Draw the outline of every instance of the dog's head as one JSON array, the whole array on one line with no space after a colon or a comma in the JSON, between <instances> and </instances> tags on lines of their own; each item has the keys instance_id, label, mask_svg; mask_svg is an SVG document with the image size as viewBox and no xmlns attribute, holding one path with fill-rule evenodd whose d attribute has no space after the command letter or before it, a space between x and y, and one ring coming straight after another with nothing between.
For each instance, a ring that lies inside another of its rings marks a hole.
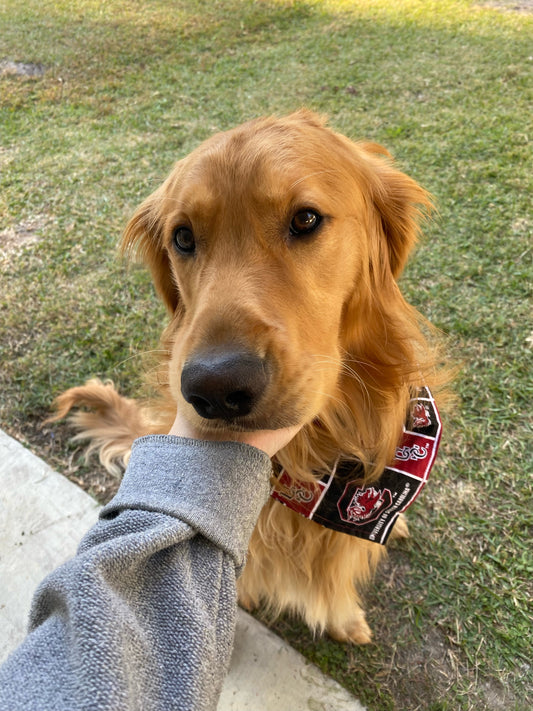
<instances>
[{"instance_id":1,"label":"dog's head","mask_svg":"<svg viewBox=\"0 0 533 711\"><path fill-rule=\"evenodd\" d=\"M282 119L262 118L211 138L177 164L166 181L141 205L127 227L122 246L127 251L134 248L151 269L157 289L173 317L169 383L173 396L194 422L205 427L275 428L316 418L337 401L353 397L366 400L372 387L380 392L397 387L414 360L407 344L411 333L398 334L410 315L395 283L416 240L419 207L428 205L427 194L411 179L393 167L384 149L372 144L354 143L326 127L320 118L305 110Z\"/></svg>"}]
</instances>

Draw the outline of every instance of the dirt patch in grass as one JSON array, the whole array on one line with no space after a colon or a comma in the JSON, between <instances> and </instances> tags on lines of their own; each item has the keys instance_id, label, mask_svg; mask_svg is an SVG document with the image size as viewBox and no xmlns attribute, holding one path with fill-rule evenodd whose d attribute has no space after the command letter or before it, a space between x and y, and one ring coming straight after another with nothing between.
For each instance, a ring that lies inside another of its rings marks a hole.
<instances>
[{"instance_id":1,"label":"dirt patch in grass","mask_svg":"<svg viewBox=\"0 0 533 711\"><path fill-rule=\"evenodd\" d=\"M438 605L432 605L429 615L423 615L423 600L410 593L416 574L409 556L401 549L392 551L378 573L375 589L369 590L369 617L379 621L379 626L374 622L376 643L383 649L388 661L379 673L382 682L386 687L394 700L393 708L414 711L426 711L430 708L444 709L449 707L442 704L444 699L455 698L462 701L461 707L469 710L502 711L522 707L516 704L516 700L509 688L495 678L484 677L474 656L471 662L465 657L460 644L460 630L454 630L441 619L441 611ZM405 601L411 597L409 615L404 615Z\"/></svg>"},{"instance_id":2,"label":"dirt patch in grass","mask_svg":"<svg viewBox=\"0 0 533 711\"><path fill-rule=\"evenodd\" d=\"M45 68L42 64L27 62L17 62L9 60L0 60L0 76L42 77L45 72Z\"/></svg>"},{"instance_id":3,"label":"dirt patch in grass","mask_svg":"<svg viewBox=\"0 0 533 711\"><path fill-rule=\"evenodd\" d=\"M453 690L465 699L468 709L483 709L487 711L507 711L515 706L516 699L499 681L492 679L480 681L476 669L466 666L458 649L443 632L431 626L422 631L420 638L405 646L392 643L391 672L387 678L387 685L395 700L396 706L414 711L426 711L429 699L436 703L441 699L447 698Z\"/></svg>"},{"instance_id":4,"label":"dirt patch in grass","mask_svg":"<svg viewBox=\"0 0 533 711\"><path fill-rule=\"evenodd\" d=\"M491 8L504 11L509 11L525 13L533 13L533 0L523 0L519 1L507 0L485 0L484 2L478 3L478 6L485 8Z\"/></svg>"},{"instance_id":5,"label":"dirt patch in grass","mask_svg":"<svg viewBox=\"0 0 533 711\"><path fill-rule=\"evenodd\" d=\"M39 242L41 232L48 222L48 217L44 215L37 215L21 222L0 232L0 264L7 261L9 257L15 254L19 254L23 249Z\"/></svg>"}]
</instances>

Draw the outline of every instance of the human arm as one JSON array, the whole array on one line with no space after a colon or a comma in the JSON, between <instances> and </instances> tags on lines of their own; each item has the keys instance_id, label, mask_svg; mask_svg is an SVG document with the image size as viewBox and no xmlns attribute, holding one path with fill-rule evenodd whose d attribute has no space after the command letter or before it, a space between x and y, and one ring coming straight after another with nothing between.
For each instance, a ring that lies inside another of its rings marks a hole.
<instances>
[{"instance_id":1,"label":"human arm","mask_svg":"<svg viewBox=\"0 0 533 711\"><path fill-rule=\"evenodd\" d=\"M136 441L129 468L116 498L102 511L102 518L83 541L76 557L51 575L38 589L32 610L30 635L0 672L0 709L58 709L205 709L214 708L230 656L235 618L235 579L243 561L249 535L268 492L269 457L243 444L219 443L214 444L161 436Z\"/></svg>"}]
</instances>

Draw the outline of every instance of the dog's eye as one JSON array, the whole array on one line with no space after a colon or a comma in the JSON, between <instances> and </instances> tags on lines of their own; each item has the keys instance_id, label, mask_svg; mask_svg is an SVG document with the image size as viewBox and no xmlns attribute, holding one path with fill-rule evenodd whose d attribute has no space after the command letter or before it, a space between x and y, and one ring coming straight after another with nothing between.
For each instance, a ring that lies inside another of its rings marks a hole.
<instances>
[{"instance_id":1,"label":"dog's eye","mask_svg":"<svg viewBox=\"0 0 533 711\"><path fill-rule=\"evenodd\" d=\"M190 228L183 226L179 226L174 229L173 238L174 243L178 251L184 254L190 254L195 251L196 245L193 233Z\"/></svg>"},{"instance_id":2,"label":"dog's eye","mask_svg":"<svg viewBox=\"0 0 533 711\"><path fill-rule=\"evenodd\" d=\"M295 214L290 224L290 232L291 236L299 236L306 235L314 231L319 225L322 219L319 214L311 210L302 210Z\"/></svg>"}]
</instances>

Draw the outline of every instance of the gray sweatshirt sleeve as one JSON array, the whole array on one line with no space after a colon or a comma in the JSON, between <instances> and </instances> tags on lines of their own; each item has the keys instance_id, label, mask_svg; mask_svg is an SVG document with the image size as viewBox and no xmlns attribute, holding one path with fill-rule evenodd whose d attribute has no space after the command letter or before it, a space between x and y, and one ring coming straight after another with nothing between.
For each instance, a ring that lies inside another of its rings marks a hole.
<instances>
[{"instance_id":1,"label":"gray sweatshirt sleeve","mask_svg":"<svg viewBox=\"0 0 533 711\"><path fill-rule=\"evenodd\" d=\"M204 442L168 436L150 436L135 441L131 459L117 495L102 511L98 522L82 540L77 555L46 578L36 592L31 610L29 633L24 643L12 654L0 670L0 711L171 711L175 710L204 711L215 709L231 655L236 617L236 579L243 565L250 535L269 491L270 460L265 453L243 444Z\"/></svg>"}]
</instances>

